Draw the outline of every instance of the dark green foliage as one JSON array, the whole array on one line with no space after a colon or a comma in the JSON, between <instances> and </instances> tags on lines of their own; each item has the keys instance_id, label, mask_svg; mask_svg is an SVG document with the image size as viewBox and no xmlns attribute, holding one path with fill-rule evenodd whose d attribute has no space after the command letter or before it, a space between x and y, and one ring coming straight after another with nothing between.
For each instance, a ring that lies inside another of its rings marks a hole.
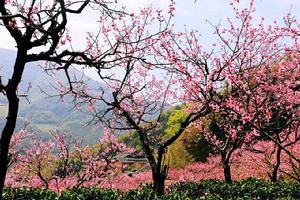
<instances>
[{"instance_id":1,"label":"dark green foliage","mask_svg":"<svg viewBox=\"0 0 300 200\"><path fill-rule=\"evenodd\" d=\"M56 199L57 195L57 194L51 191L47 190L37 189L19 188L15 189L16 188L6 188L2 196L3 200L42 200L40 199L47 200L52 200Z\"/></svg>"},{"instance_id":2,"label":"dark green foliage","mask_svg":"<svg viewBox=\"0 0 300 200\"><path fill-rule=\"evenodd\" d=\"M119 199L118 196L121 193L115 190L100 190L96 188L79 188L81 189L76 189L62 193L61 195L56 198L59 200L104 200Z\"/></svg>"},{"instance_id":3,"label":"dark green foliage","mask_svg":"<svg viewBox=\"0 0 300 200\"><path fill-rule=\"evenodd\" d=\"M152 191L151 185L146 185L142 190L134 190L127 192L123 192L116 190L103 190L92 187L90 188L82 188L64 192L60 194L56 194L48 190L19 188L17 189L8 188L4 190L3 197L4 200L123 200L121 199L130 200L153 200L157 199L166 200L183 200L194 199L217 200L240 200L244 199L249 200L255 200L259 199L266 200L300 200L300 184L293 182L284 182L272 183L260 180L252 179L248 179L237 182L233 182L233 184L228 184L222 181L212 180L204 181L200 183L180 183L172 185L166 190L167 194L158 198Z\"/></svg>"},{"instance_id":4,"label":"dark green foliage","mask_svg":"<svg viewBox=\"0 0 300 200\"><path fill-rule=\"evenodd\" d=\"M226 141L226 135L224 131L219 127L215 120L212 120L210 124L210 127L209 128L211 132L212 133L216 136L218 140L220 140L224 142Z\"/></svg>"},{"instance_id":5,"label":"dark green foliage","mask_svg":"<svg viewBox=\"0 0 300 200\"><path fill-rule=\"evenodd\" d=\"M300 200L300 184L293 182L284 182L272 183L260 180L254 179L247 179L237 182L233 182L232 184L228 184L223 181L212 180L206 181L199 183L182 183L176 184L170 187L171 192L175 193L180 192L185 194L191 199L218 199L222 200L245 199L251 200L258 199L268 200L283 199L287 199Z\"/></svg>"},{"instance_id":6,"label":"dark green foliage","mask_svg":"<svg viewBox=\"0 0 300 200\"><path fill-rule=\"evenodd\" d=\"M195 135L189 135L185 138L184 139L184 144L186 151L190 157L193 162L206 162L209 155L214 153L213 150L203 135L197 134L193 134Z\"/></svg>"}]
</instances>

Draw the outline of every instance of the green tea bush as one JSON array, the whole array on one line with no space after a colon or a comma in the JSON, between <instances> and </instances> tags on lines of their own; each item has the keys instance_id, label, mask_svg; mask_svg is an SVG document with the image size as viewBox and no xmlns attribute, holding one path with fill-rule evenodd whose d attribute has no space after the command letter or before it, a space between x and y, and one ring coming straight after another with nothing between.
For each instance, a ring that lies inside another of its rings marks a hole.
<instances>
[{"instance_id":1,"label":"green tea bush","mask_svg":"<svg viewBox=\"0 0 300 200\"><path fill-rule=\"evenodd\" d=\"M136 190L132 190L128 192L123 192L116 190L93 188L95 187L74 189L58 194L48 190L24 188L6 188L3 194L3 199L6 200L124 200L184 200L192 200L196 199L211 200L271 200L300 200L300 184L293 182L284 182L272 183L255 179L247 179L237 182L233 182L232 184L228 184L223 181L211 180L205 181L198 183L179 183L169 186L166 190L166 195L159 197L155 195L152 191L151 185L147 185L142 189Z\"/></svg>"},{"instance_id":2,"label":"green tea bush","mask_svg":"<svg viewBox=\"0 0 300 200\"><path fill-rule=\"evenodd\" d=\"M254 179L247 179L237 182L233 182L232 184L228 184L223 181L213 180L204 181L200 183L180 183L173 185L169 188L171 194L172 193L181 192L187 194L189 198L194 199L222 199L226 200L235 199L260 199L264 200L283 199L291 199L300 200L300 184L293 182L284 182L272 183L260 180Z\"/></svg>"},{"instance_id":3,"label":"green tea bush","mask_svg":"<svg viewBox=\"0 0 300 200\"><path fill-rule=\"evenodd\" d=\"M38 189L22 188L6 188L3 193L2 198L4 200L56 200L57 194L51 191L47 190Z\"/></svg>"}]
</instances>

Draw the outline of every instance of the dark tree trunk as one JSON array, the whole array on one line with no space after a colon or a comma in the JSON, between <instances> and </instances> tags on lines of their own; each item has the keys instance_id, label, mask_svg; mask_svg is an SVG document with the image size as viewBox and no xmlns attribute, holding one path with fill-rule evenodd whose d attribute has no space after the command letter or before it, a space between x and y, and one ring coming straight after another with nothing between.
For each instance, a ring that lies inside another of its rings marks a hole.
<instances>
[{"instance_id":1,"label":"dark tree trunk","mask_svg":"<svg viewBox=\"0 0 300 200\"><path fill-rule=\"evenodd\" d=\"M282 149L279 145L276 152L276 163L273 167L272 174L271 172L270 178L271 182L277 182L278 180L278 173L281 161L281 157L280 159Z\"/></svg>"},{"instance_id":2,"label":"dark tree trunk","mask_svg":"<svg viewBox=\"0 0 300 200\"><path fill-rule=\"evenodd\" d=\"M225 161L224 164L224 172L225 182L230 183L232 183L231 173L230 164L229 166L228 161Z\"/></svg>"},{"instance_id":3,"label":"dark tree trunk","mask_svg":"<svg viewBox=\"0 0 300 200\"><path fill-rule=\"evenodd\" d=\"M9 146L12 134L14 133L17 117L19 102L18 98L16 94L12 94L11 97L8 93L9 105L9 111L7 117L7 121L4 128L2 132L0 143L0 194L0 200L1 198L3 189L7 170L8 162L9 162L8 158L9 150Z\"/></svg>"},{"instance_id":4,"label":"dark tree trunk","mask_svg":"<svg viewBox=\"0 0 300 200\"><path fill-rule=\"evenodd\" d=\"M166 176L161 173L153 173L152 178L153 176L153 189L155 193L159 196L163 195L164 193L165 177Z\"/></svg>"},{"instance_id":5,"label":"dark tree trunk","mask_svg":"<svg viewBox=\"0 0 300 200\"><path fill-rule=\"evenodd\" d=\"M9 160L9 147L10 141L15 129L18 114L19 106L19 99L17 95L17 88L21 80L25 65L26 61L26 55L27 51L23 49L23 51L19 49L17 55L13 73L11 79L9 80L5 90L6 91L6 95L8 102L8 113L6 119L6 123L2 131L0 142L0 200L2 199L2 194L4 186Z\"/></svg>"},{"instance_id":6,"label":"dark tree trunk","mask_svg":"<svg viewBox=\"0 0 300 200\"><path fill-rule=\"evenodd\" d=\"M226 183L230 183L230 184L232 183L231 170L229 162L229 160L226 156L226 153L221 153L222 162L224 174L225 181Z\"/></svg>"}]
</instances>

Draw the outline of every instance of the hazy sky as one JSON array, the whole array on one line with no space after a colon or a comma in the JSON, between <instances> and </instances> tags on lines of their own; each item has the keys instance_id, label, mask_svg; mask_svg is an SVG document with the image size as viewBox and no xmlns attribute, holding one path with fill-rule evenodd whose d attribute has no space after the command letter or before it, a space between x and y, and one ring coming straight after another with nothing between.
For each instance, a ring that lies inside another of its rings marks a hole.
<instances>
[{"instance_id":1,"label":"hazy sky","mask_svg":"<svg viewBox=\"0 0 300 200\"><path fill-rule=\"evenodd\" d=\"M189 29L193 28L199 30L205 43L213 39L211 35L213 31L210 25L205 21L208 20L215 24L219 22L225 22L226 18L232 16L233 13L229 4L232 0L197 0L195 4L193 0L176 0L176 17L174 21L177 30L184 30L185 26ZM284 15L292 9L292 14L300 21L300 0L256 0L255 5L257 9L256 16L260 17L264 16L267 21L271 22L275 20L280 21ZM88 31L95 31L96 29L95 21L97 20L97 16L87 12L82 15L73 17L69 22L69 27L73 41L78 44L84 44L85 40L85 33ZM126 5L129 10L134 11L145 5L151 4L156 7L160 7L164 9L168 8L168 0L119 0L120 3ZM9 36L6 30L2 27L0 27L0 48L8 48L12 49L15 45L13 40ZM242 5L249 5L249 0L240 0Z\"/></svg>"}]
</instances>

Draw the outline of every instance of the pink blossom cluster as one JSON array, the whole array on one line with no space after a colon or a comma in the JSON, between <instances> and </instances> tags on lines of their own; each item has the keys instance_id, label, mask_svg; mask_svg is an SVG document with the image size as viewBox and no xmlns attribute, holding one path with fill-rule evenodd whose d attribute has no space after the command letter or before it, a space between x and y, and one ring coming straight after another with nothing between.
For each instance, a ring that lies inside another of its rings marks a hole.
<instances>
[{"instance_id":1,"label":"pink blossom cluster","mask_svg":"<svg viewBox=\"0 0 300 200\"><path fill-rule=\"evenodd\" d=\"M51 132L52 140L43 140L34 137L34 134L22 129L20 132L15 134L10 149L11 155L11 162L7 180L6 181L6 186L17 187L25 186L32 187L47 188L59 192L66 189L70 189L76 187L91 185L97 185L107 177L113 176L116 172L116 154L126 152L130 153L134 150L119 142L112 133L106 130L98 145L94 147L82 146L80 141L72 139L69 135L62 134L57 131ZM26 139L29 143L26 144Z\"/></svg>"}]
</instances>

